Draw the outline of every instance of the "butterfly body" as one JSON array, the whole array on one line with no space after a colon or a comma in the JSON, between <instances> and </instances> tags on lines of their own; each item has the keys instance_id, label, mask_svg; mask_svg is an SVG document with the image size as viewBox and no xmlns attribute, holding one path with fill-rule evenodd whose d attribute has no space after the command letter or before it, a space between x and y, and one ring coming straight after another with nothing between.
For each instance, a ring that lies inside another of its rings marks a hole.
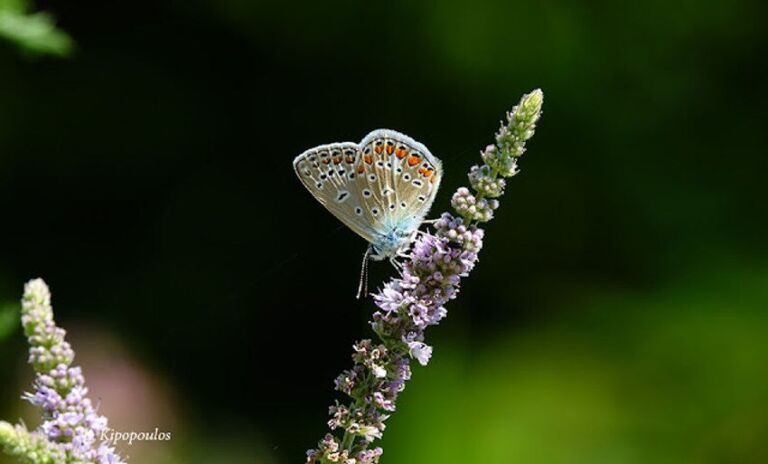
<instances>
[{"instance_id":1,"label":"butterfly body","mask_svg":"<svg viewBox=\"0 0 768 464\"><path fill-rule=\"evenodd\" d=\"M372 252L370 256L372 260L382 260L386 258L392 258L404 255L413 240L415 236L415 230L418 229L420 223L415 225L409 224L394 225L389 233L373 237L373 241L371 242Z\"/></svg>"},{"instance_id":2,"label":"butterfly body","mask_svg":"<svg viewBox=\"0 0 768 464\"><path fill-rule=\"evenodd\" d=\"M305 151L294 159L293 165L298 177L311 194L335 216L352 230L370 243L369 250L366 255L375 260L391 259L406 254L435 197L443 174L440 160L433 156L425 146L404 134L389 129L379 129L371 132L359 143L346 142L322 145Z\"/></svg>"}]
</instances>

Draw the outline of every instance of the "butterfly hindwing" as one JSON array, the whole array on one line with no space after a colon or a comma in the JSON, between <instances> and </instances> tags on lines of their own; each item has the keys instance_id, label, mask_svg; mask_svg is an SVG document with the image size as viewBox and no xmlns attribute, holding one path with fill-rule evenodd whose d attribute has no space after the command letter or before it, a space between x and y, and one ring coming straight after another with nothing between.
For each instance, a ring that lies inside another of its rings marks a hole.
<instances>
[{"instance_id":1,"label":"butterfly hindwing","mask_svg":"<svg viewBox=\"0 0 768 464\"><path fill-rule=\"evenodd\" d=\"M409 233L420 225L434 200L442 174L441 163L424 146L405 135L391 130L381 129L369 133L360 144L368 186L372 194L367 204L369 210L376 208L380 214L378 220L386 232L397 226Z\"/></svg>"}]
</instances>

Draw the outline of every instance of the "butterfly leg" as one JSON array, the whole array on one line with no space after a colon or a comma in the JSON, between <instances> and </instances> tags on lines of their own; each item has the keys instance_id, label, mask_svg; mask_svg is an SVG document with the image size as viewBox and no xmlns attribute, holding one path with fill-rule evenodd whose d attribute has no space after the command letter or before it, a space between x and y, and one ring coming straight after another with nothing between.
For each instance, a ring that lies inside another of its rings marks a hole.
<instances>
[{"instance_id":1,"label":"butterfly leg","mask_svg":"<svg viewBox=\"0 0 768 464\"><path fill-rule=\"evenodd\" d=\"M419 238L424 236L429 235L427 232L419 230L417 230L416 232L415 230L414 236Z\"/></svg>"},{"instance_id":2,"label":"butterfly leg","mask_svg":"<svg viewBox=\"0 0 768 464\"><path fill-rule=\"evenodd\" d=\"M368 295L368 264L372 248L369 246L364 254L362 264L358 289L356 298L359 299Z\"/></svg>"},{"instance_id":3,"label":"butterfly leg","mask_svg":"<svg viewBox=\"0 0 768 464\"><path fill-rule=\"evenodd\" d=\"M411 254L410 250L400 250L399 252L398 250L396 257L404 258L409 259L411 258Z\"/></svg>"},{"instance_id":4,"label":"butterfly leg","mask_svg":"<svg viewBox=\"0 0 768 464\"><path fill-rule=\"evenodd\" d=\"M402 255L398 255L390 258L390 262L397 271L401 278L403 275L403 264L395 259L398 257L403 257Z\"/></svg>"}]
</instances>

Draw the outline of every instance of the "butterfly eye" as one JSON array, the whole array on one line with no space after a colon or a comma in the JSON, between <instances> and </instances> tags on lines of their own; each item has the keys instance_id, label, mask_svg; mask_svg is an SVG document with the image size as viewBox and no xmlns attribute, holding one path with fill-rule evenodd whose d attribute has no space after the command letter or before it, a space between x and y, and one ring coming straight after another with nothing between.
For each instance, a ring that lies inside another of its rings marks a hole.
<instances>
[{"instance_id":1,"label":"butterfly eye","mask_svg":"<svg viewBox=\"0 0 768 464\"><path fill-rule=\"evenodd\" d=\"M395 204L390 204L389 207L390 210L394 210L396 208Z\"/></svg>"},{"instance_id":2,"label":"butterfly eye","mask_svg":"<svg viewBox=\"0 0 768 464\"><path fill-rule=\"evenodd\" d=\"M373 208L372 207L371 212L373 216L377 216L379 213L379 212L378 208Z\"/></svg>"},{"instance_id":3,"label":"butterfly eye","mask_svg":"<svg viewBox=\"0 0 768 464\"><path fill-rule=\"evenodd\" d=\"M403 209L407 207L407 203L405 202L401 202L400 206L402 207L400 208L404 208Z\"/></svg>"},{"instance_id":4,"label":"butterfly eye","mask_svg":"<svg viewBox=\"0 0 768 464\"><path fill-rule=\"evenodd\" d=\"M340 203L344 201L349 196L349 192L345 191L340 191L336 199L337 202Z\"/></svg>"},{"instance_id":5,"label":"butterfly eye","mask_svg":"<svg viewBox=\"0 0 768 464\"><path fill-rule=\"evenodd\" d=\"M385 167L384 166L384 162L380 160L378 161L377 161L376 165L381 168Z\"/></svg>"},{"instance_id":6,"label":"butterfly eye","mask_svg":"<svg viewBox=\"0 0 768 464\"><path fill-rule=\"evenodd\" d=\"M364 197L368 198L372 195L370 190L366 189L365 188L362 192Z\"/></svg>"},{"instance_id":7,"label":"butterfly eye","mask_svg":"<svg viewBox=\"0 0 768 464\"><path fill-rule=\"evenodd\" d=\"M360 208L359 206L355 208L355 213L359 216L360 214L361 216L363 212L362 208Z\"/></svg>"},{"instance_id":8,"label":"butterfly eye","mask_svg":"<svg viewBox=\"0 0 768 464\"><path fill-rule=\"evenodd\" d=\"M410 181L411 177L410 174L407 173L403 175L403 180L406 181Z\"/></svg>"},{"instance_id":9,"label":"butterfly eye","mask_svg":"<svg viewBox=\"0 0 768 464\"><path fill-rule=\"evenodd\" d=\"M420 202L424 202L426 199L426 197L422 195L420 195L419 194L418 199Z\"/></svg>"},{"instance_id":10,"label":"butterfly eye","mask_svg":"<svg viewBox=\"0 0 768 464\"><path fill-rule=\"evenodd\" d=\"M377 178L378 177L374 174L370 174L368 177L369 181L371 182L375 182Z\"/></svg>"},{"instance_id":11,"label":"butterfly eye","mask_svg":"<svg viewBox=\"0 0 768 464\"><path fill-rule=\"evenodd\" d=\"M355 178L355 174L354 172L350 172L348 176L349 179L351 180Z\"/></svg>"},{"instance_id":12,"label":"butterfly eye","mask_svg":"<svg viewBox=\"0 0 768 464\"><path fill-rule=\"evenodd\" d=\"M417 179L412 182L413 185L417 187L421 187L423 186L423 182L422 181Z\"/></svg>"}]
</instances>

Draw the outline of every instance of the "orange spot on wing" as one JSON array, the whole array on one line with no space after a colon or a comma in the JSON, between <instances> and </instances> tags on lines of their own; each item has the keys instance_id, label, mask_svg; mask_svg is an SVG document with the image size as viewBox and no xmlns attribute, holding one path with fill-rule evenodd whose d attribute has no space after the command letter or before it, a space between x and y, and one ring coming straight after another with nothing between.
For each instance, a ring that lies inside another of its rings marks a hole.
<instances>
[{"instance_id":1,"label":"orange spot on wing","mask_svg":"<svg viewBox=\"0 0 768 464\"><path fill-rule=\"evenodd\" d=\"M328 158L324 159L323 158L322 163L327 165L328 164L330 163L330 159L326 159Z\"/></svg>"},{"instance_id":2,"label":"orange spot on wing","mask_svg":"<svg viewBox=\"0 0 768 464\"><path fill-rule=\"evenodd\" d=\"M377 146L374 148L374 152L377 154L378 154L382 153L383 149L383 146Z\"/></svg>"},{"instance_id":3,"label":"orange spot on wing","mask_svg":"<svg viewBox=\"0 0 768 464\"><path fill-rule=\"evenodd\" d=\"M350 164L354 163L355 157L353 156L348 156L346 157L346 161L349 165Z\"/></svg>"},{"instance_id":4,"label":"orange spot on wing","mask_svg":"<svg viewBox=\"0 0 768 464\"><path fill-rule=\"evenodd\" d=\"M341 157L337 158L334 158L333 160L334 164L338 165L339 164L341 163L342 159Z\"/></svg>"},{"instance_id":5,"label":"orange spot on wing","mask_svg":"<svg viewBox=\"0 0 768 464\"><path fill-rule=\"evenodd\" d=\"M365 155L364 157L364 161L368 164L372 164L373 160L372 156L368 155Z\"/></svg>"},{"instance_id":6,"label":"orange spot on wing","mask_svg":"<svg viewBox=\"0 0 768 464\"><path fill-rule=\"evenodd\" d=\"M404 149L400 148L398 149L397 149L395 153L398 159L401 159L405 157L407 153L408 152Z\"/></svg>"},{"instance_id":7,"label":"orange spot on wing","mask_svg":"<svg viewBox=\"0 0 768 464\"><path fill-rule=\"evenodd\" d=\"M394 146L387 146L386 149L387 154L391 154L393 153L395 149Z\"/></svg>"},{"instance_id":8,"label":"orange spot on wing","mask_svg":"<svg viewBox=\"0 0 768 464\"><path fill-rule=\"evenodd\" d=\"M431 183L435 183L437 178L437 176L432 176L430 180Z\"/></svg>"},{"instance_id":9,"label":"orange spot on wing","mask_svg":"<svg viewBox=\"0 0 768 464\"><path fill-rule=\"evenodd\" d=\"M364 166L362 163L358 165L357 169L357 173L362 174L365 170Z\"/></svg>"},{"instance_id":10,"label":"orange spot on wing","mask_svg":"<svg viewBox=\"0 0 768 464\"><path fill-rule=\"evenodd\" d=\"M410 166L414 166L420 162L420 157L415 155L413 155L408 158L408 165Z\"/></svg>"}]
</instances>

